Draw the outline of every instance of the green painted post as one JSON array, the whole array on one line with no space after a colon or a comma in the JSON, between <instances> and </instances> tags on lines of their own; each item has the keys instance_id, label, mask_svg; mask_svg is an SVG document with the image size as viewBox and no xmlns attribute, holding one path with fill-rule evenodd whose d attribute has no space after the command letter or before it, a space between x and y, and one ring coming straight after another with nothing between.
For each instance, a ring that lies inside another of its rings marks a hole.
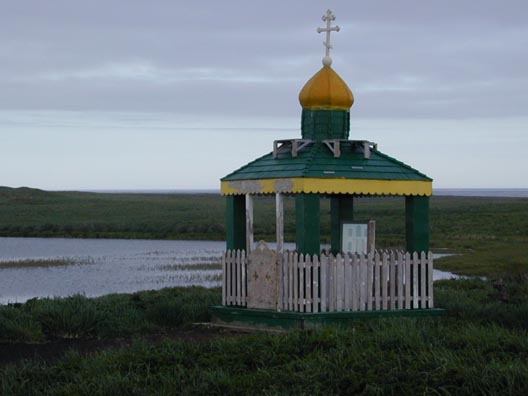
<instances>
[{"instance_id":1,"label":"green painted post","mask_svg":"<svg viewBox=\"0 0 528 396\"><path fill-rule=\"evenodd\" d=\"M331 250L333 254L338 254L341 250L342 229L341 224L344 221L353 221L354 217L354 213L353 208L354 204L353 200L353 196L331 196Z\"/></svg>"},{"instance_id":2,"label":"green painted post","mask_svg":"<svg viewBox=\"0 0 528 396\"><path fill-rule=\"evenodd\" d=\"M245 195L230 195L226 197L226 227L227 231L226 240L227 250L246 250L246 220Z\"/></svg>"},{"instance_id":3,"label":"green painted post","mask_svg":"<svg viewBox=\"0 0 528 396\"><path fill-rule=\"evenodd\" d=\"M406 247L408 252L429 252L429 237L430 232L429 217L429 197L417 196L408 196L405 201L406 215Z\"/></svg>"},{"instance_id":4,"label":"green painted post","mask_svg":"<svg viewBox=\"0 0 528 396\"><path fill-rule=\"evenodd\" d=\"M296 248L298 253L308 254L312 255L315 254L320 255L320 199L318 194L298 194L296 197Z\"/></svg>"}]
</instances>

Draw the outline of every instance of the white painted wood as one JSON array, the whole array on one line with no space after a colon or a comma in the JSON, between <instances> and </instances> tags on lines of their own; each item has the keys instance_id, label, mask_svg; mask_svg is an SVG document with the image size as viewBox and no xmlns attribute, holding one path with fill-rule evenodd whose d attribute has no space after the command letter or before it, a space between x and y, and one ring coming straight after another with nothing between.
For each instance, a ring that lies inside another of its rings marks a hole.
<instances>
[{"instance_id":1,"label":"white painted wood","mask_svg":"<svg viewBox=\"0 0 528 396\"><path fill-rule=\"evenodd\" d=\"M320 262L321 266L320 272L321 271L320 295L321 297L321 312L328 312L328 295L327 297L328 289L328 255L321 255L321 258Z\"/></svg>"},{"instance_id":2,"label":"white painted wood","mask_svg":"<svg viewBox=\"0 0 528 396\"><path fill-rule=\"evenodd\" d=\"M246 306L247 304L247 263L248 261L247 256L247 252L243 252L241 264L241 305Z\"/></svg>"},{"instance_id":3,"label":"white painted wood","mask_svg":"<svg viewBox=\"0 0 528 396\"><path fill-rule=\"evenodd\" d=\"M411 290L412 286L411 265L411 257L410 255L407 251L404 256L404 266L405 272L404 276L405 282L405 298L404 305L405 309L411 309Z\"/></svg>"},{"instance_id":4,"label":"white painted wood","mask_svg":"<svg viewBox=\"0 0 528 396\"><path fill-rule=\"evenodd\" d=\"M412 299L413 303L413 309L417 309L418 307L418 302L419 298L418 293L418 272L419 260L418 253L414 252L412 256L412 270L413 278L412 282L413 288L413 295Z\"/></svg>"},{"instance_id":5,"label":"white painted wood","mask_svg":"<svg viewBox=\"0 0 528 396\"><path fill-rule=\"evenodd\" d=\"M328 311L333 313L336 309L336 287L335 282L336 262L335 257L332 255L329 256L328 265L329 272L328 279L328 289L329 293L328 300Z\"/></svg>"},{"instance_id":6,"label":"white painted wood","mask_svg":"<svg viewBox=\"0 0 528 396\"><path fill-rule=\"evenodd\" d=\"M344 276L343 271L344 267L343 266L343 257L340 253L336 257L336 280L335 284L336 288L336 311L343 311L343 291L344 282L342 281Z\"/></svg>"},{"instance_id":7,"label":"white painted wood","mask_svg":"<svg viewBox=\"0 0 528 396\"><path fill-rule=\"evenodd\" d=\"M351 310L351 302L352 294L351 292L352 286L351 279L352 281L351 271L352 267L351 266L351 257L349 253L345 253L343 258L344 262L344 303L343 310L347 312Z\"/></svg>"},{"instance_id":8,"label":"white painted wood","mask_svg":"<svg viewBox=\"0 0 528 396\"><path fill-rule=\"evenodd\" d=\"M311 290L312 286L312 275L311 277L312 263L311 256L306 254L305 261L305 312L312 312L312 306L311 308L312 302Z\"/></svg>"},{"instance_id":9,"label":"white painted wood","mask_svg":"<svg viewBox=\"0 0 528 396\"><path fill-rule=\"evenodd\" d=\"M295 312L299 311L299 254L295 253L293 257L293 311L296 311Z\"/></svg>"},{"instance_id":10,"label":"white painted wood","mask_svg":"<svg viewBox=\"0 0 528 396\"><path fill-rule=\"evenodd\" d=\"M312 263L313 267L313 285L312 289L313 297L313 312L319 312L319 308L320 298L319 299L320 292L319 288L320 268L320 264L319 259L317 255L315 255L314 254Z\"/></svg>"},{"instance_id":11,"label":"white painted wood","mask_svg":"<svg viewBox=\"0 0 528 396\"><path fill-rule=\"evenodd\" d=\"M324 255L319 256L299 255L295 252L285 251L280 257L281 266L278 275L279 300L276 309L298 312L345 312L352 311L430 308L434 306L432 273L433 263L431 253L410 254L401 252L373 252L368 254ZM244 250L228 250L221 259L223 276L222 285L222 305L247 306L247 267L248 257Z\"/></svg>"},{"instance_id":12,"label":"white painted wood","mask_svg":"<svg viewBox=\"0 0 528 396\"><path fill-rule=\"evenodd\" d=\"M366 256L363 254L360 255L359 267L360 281L359 279L360 284L359 293L359 310L363 312L366 308L366 297L367 267L367 263Z\"/></svg>"},{"instance_id":13,"label":"white painted wood","mask_svg":"<svg viewBox=\"0 0 528 396\"><path fill-rule=\"evenodd\" d=\"M299 263L298 261L299 271L299 304L300 306L299 311L301 312L305 312L305 286L306 288L305 281L305 257L302 253L299 257Z\"/></svg>"},{"instance_id":14,"label":"white painted wood","mask_svg":"<svg viewBox=\"0 0 528 396\"><path fill-rule=\"evenodd\" d=\"M373 304L373 287L374 257L374 253L370 251L367 255L367 271L366 288L365 286L366 294L366 298L367 310L372 310Z\"/></svg>"},{"instance_id":15,"label":"white painted wood","mask_svg":"<svg viewBox=\"0 0 528 396\"><path fill-rule=\"evenodd\" d=\"M361 286L360 285L360 274L359 257L356 253L351 254L352 276L352 311L359 311L360 290Z\"/></svg>"},{"instance_id":16,"label":"white painted wood","mask_svg":"<svg viewBox=\"0 0 528 396\"><path fill-rule=\"evenodd\" d=\"M277 253L282 255L284 248L284 203L283 194L277 193L276 196L276 233Z\"/></svg>"},{"instance_id":17,"label":"white painted wood","mask_svg":"<svg viewBox=\"0 0 528 396\"><path fill-rule=\"evenodd\" d=\"M420 288L419 286L420 292L420 308L425 309L427 300L426 285L427 261L426 253L423 250L420 255Z\"/></svg>"},{"instance_id":18,"label":"white painted wood","mask_svg":"<svg viewBox=\"0 0 528 396\"><path fill-rule=\"evenodd\" d=\"M384 252L382 257L381 280L381 301L382 299L381 308L383 310L388 310L388 272L389 268L388 267L389 257L387 252Z\"/></svg>"},{"instance_id":19,"label":"white painted wood","mask_svg":"<svg viewBox=\"0 0 528 396\"><path fill-rule=\"evenodd\" d=\"M396 309L396 261L393 253L391 253L389 257L389 291L390 305L390 309L392 310Z\"/></svg>"},{"instance_id":20,"label":"white painted wood","mask_svg":"<svg viewBox=\"0 0 528 396\"><path fill-rule=\"evenodd\" d=\"M404 304L403 306L404 298L404 285L403 281L404 265L403 263L404 259L403 255L401 251L396 254L393 250L391 257L396 257L397 263L397 285L396 289L397 295L397 304L398 302L397 309L404 309Z\"/></svg>"},{"instance_id":21,"label":"white painted wood","mask_svg":"<svg viewBox=\"0 0 528 396\"><path fill-rule=\"evenodd\" d=\"M373 284L374 304L374 310L381 310L381 289L380 284L381 286L380 272L382 264L380 254L376 250L374 258L374 271L373 278L374 286Z\"/></svg>"},{"instance_id":22,"label":"white painted wood","mask_svg":"<svg viewBox=\"0 0 528 396\"><path fill-rule=\"evenodd\" d=\"M226 256L228 253L227 251L222 257L221 261L222 267L222 306L226 306L226 278L227 280L226 273L227 275L226 266Z\"/></svg>"},{"instance_id":23,"label":"white painted wood","mask_svg":"<svg viewBox=\"0 0 528 396\"><path fill-rule=\"evenodd\" d=\"M293 252L288 252L288 306L288 310L292 311L293 309L294 300L293 291L293 262L295 253Z\"/></svg>"},{"instance_id":24,"label":"white painted wood","mask_svg":"<svg viewBox=\"0 0 528 396\"><path fill-rule=\"evenodd\" d=\"M253 196L249 194L245 194L246 216L246 251L249 255L253 249L254 244L253 221L254 217L253 204Z\"/></svg>"},{"instance_id":25,"label":"white painted wood","mask_svg":"<svg viewBox=\"0 0 528 396\"><path fill-rule=\"evenodd\" d=\"M367 252L374 252L375 250L375 242L376 228L376 224L375 220L369 220L368 225Z\"/></svg>"},{"instance_id":26,"label":"white painted wood","mask_svg":"<svg viewBox=\"0 0 528 396\"><path fill-rule=\"evenodd\" d=\"M325 56L323 59L323 63L326 67L331 65L330 50L332 47L331 43L330 34L333 31L337 32L340 30L339 26L331 26L331 22L336 19L331 10L328 9L325 15L323 15L322 20L326 22L326 27L322 28L317 28L317 33L326 32L326 39L323 43L325 47Z\"/></svg>"},{"instance_id":27,"label":"white painted wood","mask_svg":"<svg viewBox=\"0 0 528 396\"><path fill-rule=\"evenodd\" d=\"M433 257L432 252L429 252L428 255L428 270L427 268L428 274L428 300L429 300L428 304L428 308L432 308L434 307L434 303L433 282Z\"/></svg>"},{"instance_id":28,"label":"white painted wood","mask_svg":"<svg viewBox=\"0 0 528 396\"><path fill-rule=\"evenodd\" d=\"M226 284L226 305L231 305L231 271L232 255L232 251L228 249L227 253L226 262L226 276L225 280Z\"/></svg>"},{"instance_id":29,"label":"white painted wood","mask_svg":"<svg viewBox=\"0 0 528 396\"><path fill-rule=\"evenodd\" d=\"M240 295L241 297L241 264L244 251L237 250L235 269L235 276L236 292L235 301L236 305L240 306L241 304Z\"/></svg>"}]
</instances>

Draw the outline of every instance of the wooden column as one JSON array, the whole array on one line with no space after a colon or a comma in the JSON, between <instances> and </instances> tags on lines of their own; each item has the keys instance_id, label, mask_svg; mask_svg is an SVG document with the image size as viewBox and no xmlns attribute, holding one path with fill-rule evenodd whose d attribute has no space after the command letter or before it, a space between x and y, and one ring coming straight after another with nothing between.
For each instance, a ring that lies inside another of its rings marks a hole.
<instances>
[{"instance_id":1,"label":"wooden column","mask_svg":"<svg viewBox=\"0 0 528 396\"><path fill-rule=\"evenodd\" d=\"M253 249L254 242L253 221L254 216L253 213L253 196L249 194L246 194L245 199L245 209L246 231L246 253L249 254Z\"/></svg>"},{"instance_id":2,"label":"wooden column","mask_svg":"<svg viewBox=\"0 0 528 396\"><path fill-rule=\"evenodd\" d=\"M353 221L354 217L354 210L353 212L354 203L353 196L341 196L337 195L331 197L331 250L334 255L341 251L342 230L341 223L344 221Z\"/></svg>"},{"instance_id":3,"label":"wooden column","mask_svg":"<svg viewBox=\"0 0 528 396\"><path fill-rule=\"evenodd\" d=\"M276 197L276 242L277 246L276 248L278 255L282 254L284 247L284 214L283 195L277 192Z\"/></svg>"},{"instance_id":4,"label":"wooden column","mask_svg":"<svg viewBox=\"0 0 528 396\"><path fill-rule=\"evenodd\" d=\"M298 194L296 197L296 246L298 254L320 254L320 202L319 195L315 194Z\"/></svg>"},{"instance_id":5,"label":"wooden column","mask_svg":"<svg viewBox=\"0 0 528 396\"><path fill-rule=\"evenodd\" d=\"M406 219L406 248L409 253L425 251L427 253L429 250L429 234L430 230L429 219L429 197L423 196L408 196L405 201Z\"/></svg>"},{"instance_id":6,"label":"wooden column","mask_svg":"<svg viewBox=\"0 0 528 396\"><path fill-rule=\"evenodd\" d=\"M245 201L245 195L230 195L226 197L226 229L227 233L226 238L226 246L228 250L242 250L246 249L246 224Z\"/></svg>"}]
</instances>

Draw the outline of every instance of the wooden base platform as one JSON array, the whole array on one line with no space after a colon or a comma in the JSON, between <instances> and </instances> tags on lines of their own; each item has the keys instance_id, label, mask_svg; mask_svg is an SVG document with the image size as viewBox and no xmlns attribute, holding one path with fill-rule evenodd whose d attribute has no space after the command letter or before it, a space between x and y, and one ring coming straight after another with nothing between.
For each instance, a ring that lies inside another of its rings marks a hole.
<instances>
[{"instance_id":1,"label":"wooden base platform","mask_svg":"<svg viewBox=\"0 0 528 396\"><path fill-rule=\"evenodd\" d=\"M370 311L342 312L304 313L241 308L228 306L211 306L209 309L212 315L214 325L219 326L225 325L227 327L240 327L267 330L272 328L293 329L297 328L304 329L309 329L327 326L347 326L364 319L398 316L399 317L425 317L443 315L446 310L437 308L404 310Z\"/></svg>"}]
</instances>

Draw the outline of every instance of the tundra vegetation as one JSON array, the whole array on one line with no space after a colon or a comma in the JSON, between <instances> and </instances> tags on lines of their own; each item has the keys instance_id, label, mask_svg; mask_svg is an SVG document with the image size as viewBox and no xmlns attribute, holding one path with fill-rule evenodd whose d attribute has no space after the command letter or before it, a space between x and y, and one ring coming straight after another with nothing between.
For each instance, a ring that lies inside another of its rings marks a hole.
<instances>
[{"instance_id":1,"label":"tundra vegetation","mask_svg":"<svg viewBox=\"0 0 528 396\"><path fill-rule=\"evenodd\" d=\"M293 331L286 334L256 334L238 335L193 327L192 323L209 321L208 306L220 303L220 290L189 287L89 298L80 295L58 299L34 299L26 303L0 306L0 351L15 351L21 347L54 345L63 339L84 342L107 342L104 348L82 351L77 348L50 358L39 357L14 360L0 355L0 395L49 395L280 394L497 394L526 395L528 389L528 199L433 197L431 204L432 248L458 254L437 260L435 266L458 273L485 277L435 282L435 303L448 311L445 316L433 318L387 318L359 321L348 327ZM72 193L54 193L25 189L0 189L0 231L3 236L35 236L223 239L224 200L216 195L147 195ZM378 246L397 247L403 244L404 213L402 199L358 199L357 217L377 219ZM273 201L263 198L256 203L255 222L257 238L273 240ZM292 200L286 206L286 231L291 240L294 232ZM177 336L182 330L203 335L199 340ZM323 220L322 235L328 231L328 220ZM323 202L321 213L328 211L328 202Z\"/></svg>"}]
</instances>

